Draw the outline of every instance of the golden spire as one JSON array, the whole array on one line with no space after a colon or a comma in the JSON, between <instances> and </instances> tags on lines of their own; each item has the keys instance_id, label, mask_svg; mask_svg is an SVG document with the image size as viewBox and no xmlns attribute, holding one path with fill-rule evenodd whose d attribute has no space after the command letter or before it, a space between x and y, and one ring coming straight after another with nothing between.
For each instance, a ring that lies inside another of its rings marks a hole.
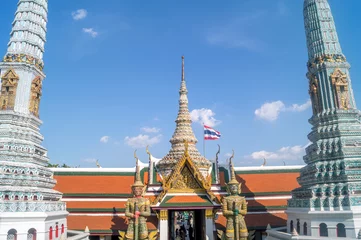
<instances>
[{"instance_id":1,"label":"golden spire","mask_svg":"<svg viewBox=\"0 0 361 240\"><path fill-rule=\"evenodd\" d=\"M140 173L139 159L138 158L136 154L137 149L136 151L135 149L134 153L134 157L136 160L136 170L135 181L133 185L131 186L134 187L144 187L144 185L141 180Z\"/></svg>"},{"instance_id":2,"label":"golden spire","mask_svg":"<svg viewBox=\"0 0 361 240\"><path fill-rule=\"evenodd\" d=\"M231 180L228 183L228 185L233 185L237 184L238 186L239 182L236 179L234 168L232 160L234 156L234 150L232 150L232 155L229 160L229 164L231 176Z\"/></svg>"}]
</instances>

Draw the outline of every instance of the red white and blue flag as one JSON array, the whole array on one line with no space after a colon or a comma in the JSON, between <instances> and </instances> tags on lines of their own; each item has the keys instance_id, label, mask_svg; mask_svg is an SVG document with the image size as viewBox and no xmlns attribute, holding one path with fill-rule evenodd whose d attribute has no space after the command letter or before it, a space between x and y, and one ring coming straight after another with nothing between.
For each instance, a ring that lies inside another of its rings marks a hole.
<instances>
[{"instance_id":1,"label":"red white and blue flag","mask_svg":"<svg viewBox=\"0 0 361 240\"><path fill-rule=\"evenodd\" d=\"M221 133L212 128L208 126L204 125L204 139L207 140L216 140L220 138L221 137Z\"/></svg>"}]
</instances>

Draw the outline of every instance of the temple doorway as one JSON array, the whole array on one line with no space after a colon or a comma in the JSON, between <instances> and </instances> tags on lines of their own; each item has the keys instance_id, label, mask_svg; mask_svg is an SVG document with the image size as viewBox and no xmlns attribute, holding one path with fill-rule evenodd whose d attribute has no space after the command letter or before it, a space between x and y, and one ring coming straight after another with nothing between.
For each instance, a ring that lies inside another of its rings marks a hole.
<instances>
[{"instance_id":1,"label":"temple doorway","mask_svg":"<svg viewBox=\"0 0 361 240\"><path fill-rule=\"evenodd\" d=\"M169 216L169 233L170 239L175 240L203 240L205 236L204 210L180 210L172 211L171 209Z\"/></svg>"}]
</instances>

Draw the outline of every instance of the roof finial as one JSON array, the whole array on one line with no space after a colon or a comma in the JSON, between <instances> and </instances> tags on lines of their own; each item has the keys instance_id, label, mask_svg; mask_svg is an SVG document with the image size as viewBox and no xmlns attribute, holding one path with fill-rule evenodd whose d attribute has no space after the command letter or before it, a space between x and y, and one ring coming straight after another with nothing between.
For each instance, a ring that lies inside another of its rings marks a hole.
<instances>
[{"instance_id":1,"label":"roof finial","mask_svg":"<svg viewBox=\"0 0 361 240\"><path fill-rule=\"evenodd\" d=\"M218 150L216 154L216 163L218 163L218 156L220 153L220 146L221 145L217 144L218 146Z\"/></svg>"},{"instance_id":2,"label":"roof finial","mask_svg":"<svg viewBox=\"0 0 361 240\"><path fill-rule=\"evenodd\" d=\"M150 154L148 147L149 149L149 145L147 145L146 148L146 152L149 156L149 161L150 163L152 158L151 157L151 152Z\"/></svg>"},{"instance_id":3,"label":"roof finial","mask_svg":"<svg viewBox=\"0 0 361 240\"><path fill-rule=\"evenodd\" d=\"M184 56L182 56L182 81L185 81L184 70Z\"/></svg>"}]
</instances>

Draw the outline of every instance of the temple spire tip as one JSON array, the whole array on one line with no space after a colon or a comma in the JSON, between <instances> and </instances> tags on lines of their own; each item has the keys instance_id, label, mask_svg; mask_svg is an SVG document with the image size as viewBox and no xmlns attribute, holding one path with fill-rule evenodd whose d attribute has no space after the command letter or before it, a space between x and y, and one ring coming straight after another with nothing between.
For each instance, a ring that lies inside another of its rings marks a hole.
<instances>
[{"instance_id":1,"label":"temple spire tip","mask_svg":"<svg viewBox=\"0 0 361 240\"><path fill-rule=\"evenodd\" d=\"M182 55L182 81L185 81L184 72L184 55Z\"/></svg>"}]
</instances>

